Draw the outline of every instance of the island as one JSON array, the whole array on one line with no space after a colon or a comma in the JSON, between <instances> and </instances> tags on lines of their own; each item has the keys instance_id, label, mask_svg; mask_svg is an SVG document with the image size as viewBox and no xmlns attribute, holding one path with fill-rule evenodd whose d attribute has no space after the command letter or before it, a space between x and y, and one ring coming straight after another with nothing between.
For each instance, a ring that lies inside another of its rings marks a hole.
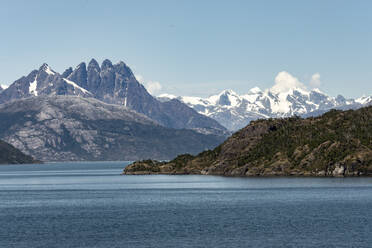
<instances>
[{"instance_id":1,"label":"island","mask_svg":"<svg viewBox=\"0 0 372 248\"><path fill-rule=\"evenodd\" d=\"M304 119L297 116L287 118L253 120L249 125L235 133L215 149L205 151L195 156L187 154L181 155L170 161L161 161L147 160L137 161L124 168L123 175L168 174L193 174L231 176L318 176L323 177L372 176L372 105L361 109L344 111L338 110L332 110L318 117L311 117Z\"/></svg>"}]
</instances>

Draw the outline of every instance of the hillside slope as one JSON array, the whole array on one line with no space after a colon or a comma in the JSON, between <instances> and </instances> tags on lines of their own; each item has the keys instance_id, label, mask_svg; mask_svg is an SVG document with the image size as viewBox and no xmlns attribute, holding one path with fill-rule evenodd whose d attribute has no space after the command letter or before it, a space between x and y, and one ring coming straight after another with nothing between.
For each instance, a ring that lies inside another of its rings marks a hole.
<instances>
[{"instance_id":1,"label":"hillside slope","mask_svg":"<svg viewBox=\"0 0 372 248\"><path fill-rule=\"evenodd\" d=\"M271 119L254 121L244 128L234 134L222 144L213 150L203 152L196 156L182 155L169 162L143 161L137 162L125 168L124 174L149 174L153 173L168 174L200 174L234 176L286 176L290 175L303 176L341 176L372 175L372 106L356 110L342 111L333 110L319 117L303 119L296 117L281 119Z\"/></svg>"},{"instance_id":2,"label":"hillside slope","mask_svg":"<svg viewBox=\"0 0 372 248\"><path fill-rule=\"evenodd\" d=\"M32 163L36 163L39 161L34 160L32 157L25 154L11 145L1 140L0 141L0 164L19 164Z\"/></svg>"},{"instance_id":3,"label":"hillside slope","mask_svg":"<svg viewBox=\"0 0 372 248\"><path fill-rule=\"evenodd\" d=\"M222 136L206 135L190 130L165 128L147 117L123 106L107 104L93 98L85 98L74 96L39 96L14 101L0 105L0 138L13 145L22 151L44 161L108 160L131 160L148 158L169 159L174 157L181 153L191 153L195 154L214 147L224 140Z\"/></svg>"}]
</instances>

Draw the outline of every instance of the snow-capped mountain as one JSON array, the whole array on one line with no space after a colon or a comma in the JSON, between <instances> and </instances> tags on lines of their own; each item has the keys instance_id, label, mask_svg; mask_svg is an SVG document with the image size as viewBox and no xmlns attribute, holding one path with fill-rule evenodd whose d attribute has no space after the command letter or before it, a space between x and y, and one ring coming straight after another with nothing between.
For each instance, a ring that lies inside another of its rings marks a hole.
<instances>
[{"instance_id":1,"label":"snow-capped mountain","mask_svg":"<svg viewBox=\"0 0 372 248\"><path fill-rule=\"evenodd\" d=\"M193 109L176 99L164 103L158 100L148 93L144 86L138 82L131 70L123 61L113 65L109 59L103 60L101 67L96 60L92 59L87 66L84 62L80 63L75 69L69 68L60 74L52 69L47 64L43 64L38 70L34 70L26 76L24 76L17 80L6 89L0 93L0 104L19 99L42 96L65 95L71 95L88 98L95 98L109 104L113 104L122 105L139 113L146 115L159 124L169 128L184 129L192 129L205 134L215 134L224 136L230 133L223 126L213 119L198 113Z\"/></svg>"},{"instance_id":2,"label":"snow-capped mountain","mask_svg":"<svg viewBox=\"0 0 372 248\"><path fill-rule=\"evenodd\" d=\"M92 97L93 95L88 91L84 89L75 83L65 78L61 77L61 75L53 71L47 64L43 64L38 70L34 70L26 76L24 76L17 80L12 84L5 90L0 94L0 103L9 102L7 101L25 98L33 96L50 95L74 95L86 97Z\"/></svg>"},{"instance_id":3,"label":"snow-capped mountain","mask_svg":"<svg viewBox=\"0 0 372 248\"><path fill-rule=\"evenodd\" d=\"M372 96L355 99L346 99L342 96L332 97L327 95L318 89L308 90L303 87L298 87L279 89L275 87L265 90L256 87L249 90L247 94L240 95L231 90L225 90L218 94L205 98L185 96L177 97L176 98L190 106L200 113L214 119L232 131L237 130L245 126L252 120L263 118L270 118L287 117L295 115L304 116L308 116L320 114L333 108L358 108L372 103ZM176 97L172 95L164 94L159 96L160 100L165 101Z\"/></svg>"}]
</instances>

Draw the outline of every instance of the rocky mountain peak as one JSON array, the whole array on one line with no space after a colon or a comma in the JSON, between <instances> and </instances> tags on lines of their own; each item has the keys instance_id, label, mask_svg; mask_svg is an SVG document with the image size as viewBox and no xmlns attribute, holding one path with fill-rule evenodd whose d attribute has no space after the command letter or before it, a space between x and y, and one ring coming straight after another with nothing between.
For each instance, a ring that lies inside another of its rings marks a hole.
<instances>
[{"instance_id":1,"label":"rocky mountain peak","mask_svg":"<svg viewBox=\"0 0 372 248\"><path fill-rule=\"evenodd\" d=\"M88 86L87 81L87 73L86 64L83 62L76 67L76 68L68 77L68 79L76 83L81 87L85 89L87 89Z\"/></svg>"},{"instance_id":2,"label":"rocky mountain peak","mask_svg":"<svg viewBox=\"0 0 372 248\"><path fill-rule=\"evenodd\" d=\"M345 96L344 98L342 95L338 95L336 98L336 100L338 103L342 103L345 104L346 102Z\"/></svg>"},{"instance_id":3,"label":"rocky mountain peak","mask_svg":"<svg viewBox=\"0 0 372 248\"><path fill-rule=\"evenodd\" d=\"M102 72L104 70L112 69L113 68L113 64L112 63L109 59L105 59L102 63L101 68Z\"/></svg>"},{"instance_id":4,"label":"rocky mountain peak","mask_svg":"<svg viewBox=\"0 0 372 248\"><path fill-rule=\"evenodd\" d=\"M240 102L241 100L237 93L230 89L227 89L216 95L210 96L208 99L210 102L224 106L234 106Z\"/></svg>"},{"instance_id":5,"label":"rocky mountain peak","mask_svg":"<svg viewBox=\"0 0 372 248\"><path fill-rule=\"evenodd\" d=\"M98 72L100 71L100 67L97 61L93 58L92 58L89 63L88 66L88 71L94 70Z\"/></svg>"},{"instance_id":6,"label":"rocky mountain peak","mask_svg":"<svg viewBox=\"0 0 372 248\"><path fill-rule=\"evenodd\" d=\"M48 74L49 75L55 75L56 73L52 70L48 64L45 63L41 65L39 69L39 72L42 71Z\"/></svg>"},{"instance_id":7,"label":"rocky mountain peak","mask_svg":"<svg viewBox=\"0 0 372 248\"><path fill-rule=\"evenodd\" d=\"M61 76L64 78L68 78L73 71L72 67L70 67L64 71Z\"/></svg>"},{"instance_id":8,"label":"rocky mountain peak","mask_svg":"<svg viewBox=\"0 0 372 248\"><path fill-rule=\"evenodd\" d=\"M114 65L115 71L118 73L127 77L133 76L133 74L130 68L122 61L120 61L120 62Z\"/></svg>"}]
</instances>

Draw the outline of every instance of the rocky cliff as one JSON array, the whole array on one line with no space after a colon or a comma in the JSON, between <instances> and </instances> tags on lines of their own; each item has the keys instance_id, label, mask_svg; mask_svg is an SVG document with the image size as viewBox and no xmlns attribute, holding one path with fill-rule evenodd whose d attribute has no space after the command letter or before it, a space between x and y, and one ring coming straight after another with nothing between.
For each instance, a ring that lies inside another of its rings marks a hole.
<instances>
[{"instance_id":1,"label":"rocky cliff","mask_svg":"<svg viewBox=\"0 0 372 248\"><path fill-rule=\"evenodd\" d=\"M272 119L252 121L249 125L234 134L223 143L213 150L203 152L196 156L188 155L182 155L169 162L159 162L151 160L135 162L124 169L124 174L196 174L236 176L351 176L372 175L372 106L355 110L341 111L332 110L321 116L304 119L296 117L281 119Z\"/></svg>"}]
</instances>

